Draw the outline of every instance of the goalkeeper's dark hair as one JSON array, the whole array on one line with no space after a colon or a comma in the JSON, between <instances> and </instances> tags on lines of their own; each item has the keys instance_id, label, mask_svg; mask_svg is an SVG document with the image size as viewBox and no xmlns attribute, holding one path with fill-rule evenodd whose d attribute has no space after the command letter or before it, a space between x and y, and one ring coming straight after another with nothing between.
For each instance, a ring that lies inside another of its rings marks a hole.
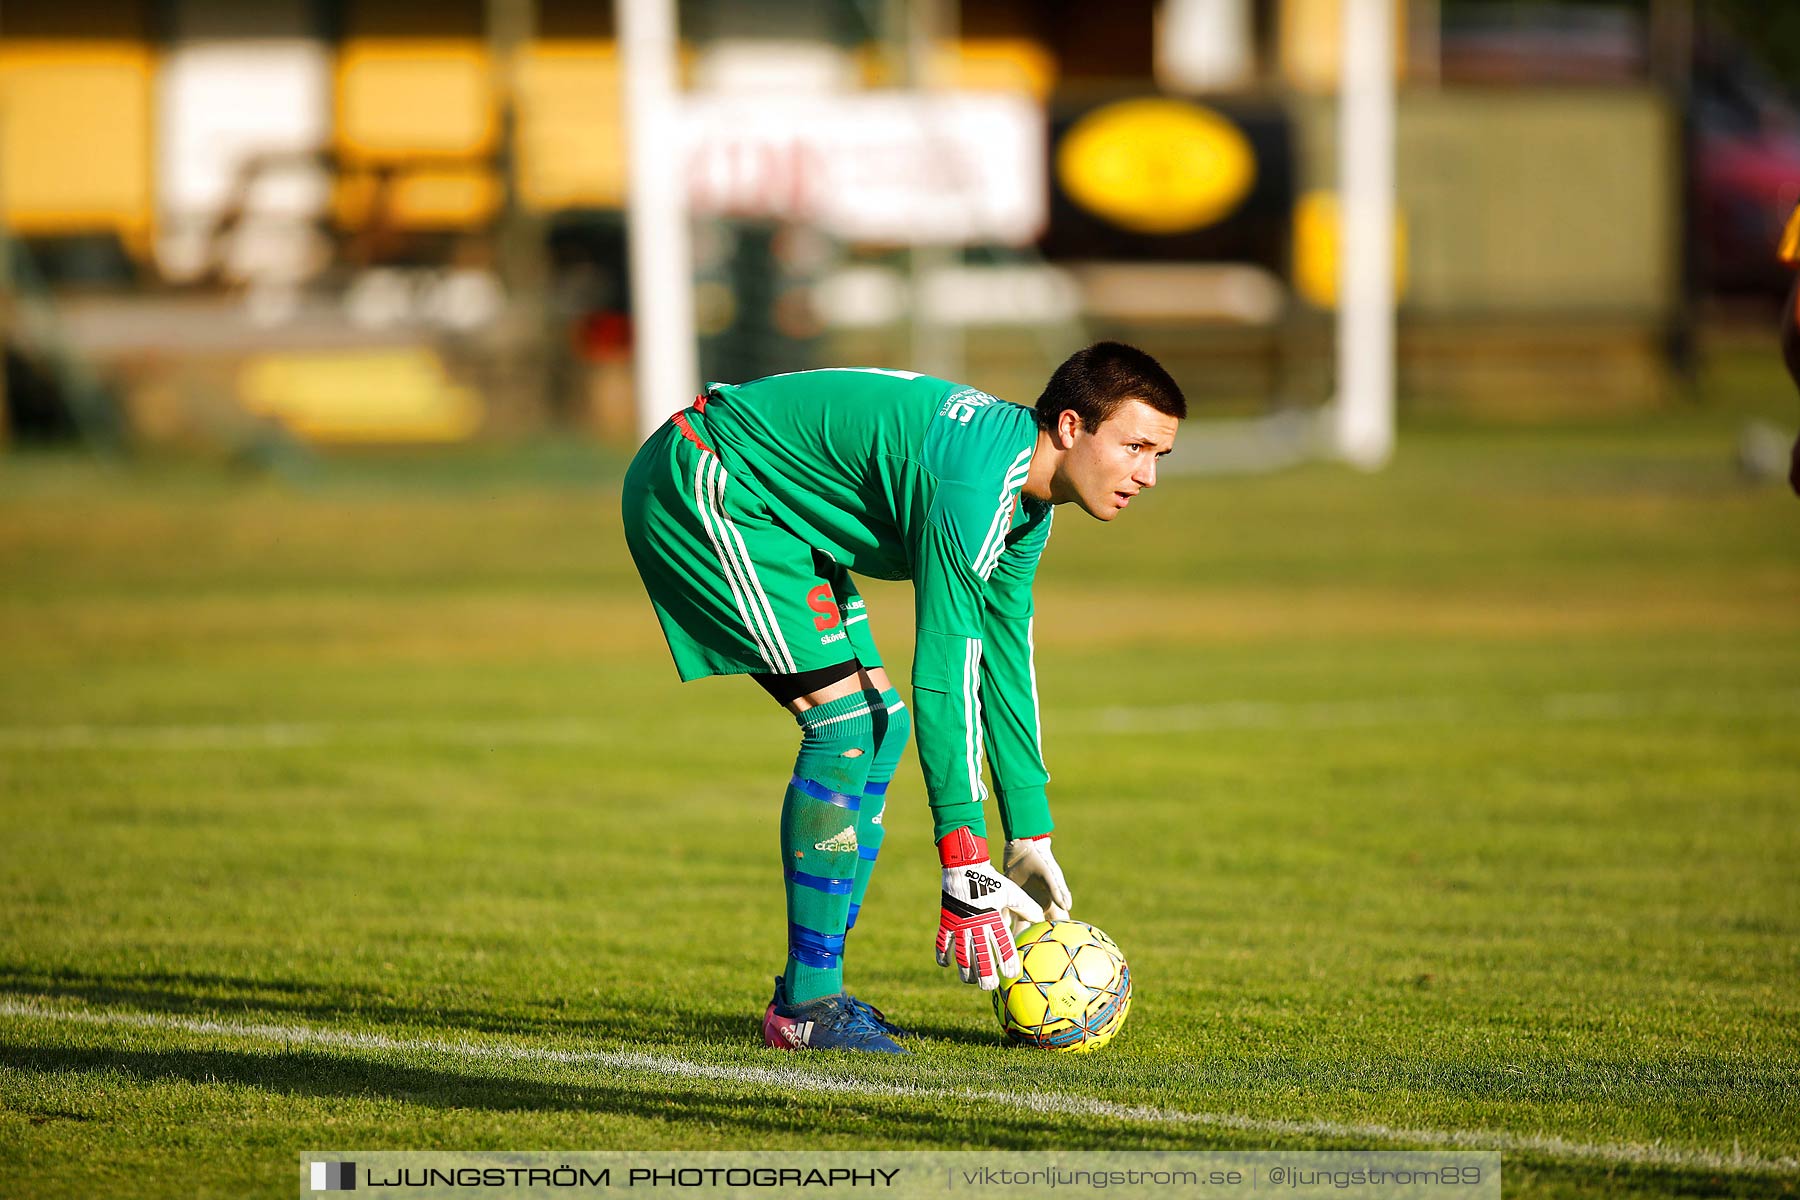
<instances>
[{"instance_id":1,"label":"goalkeeper's dark hair","mask_svg":"<svg viewBox=\"0 0 1800 1200\"><path fill-rule=\"evenodd\" d=\"M1052 429L1061 411L1074 410L1088 433L1093 433L1128 400L1135 399L1168 416L1185 419L1188 411L1184 395L1168 373L1150 354L1121 342L1101 341L1075 353L1056 369L1034 407L1039 428Z\"/></svg>"}]
</instances>

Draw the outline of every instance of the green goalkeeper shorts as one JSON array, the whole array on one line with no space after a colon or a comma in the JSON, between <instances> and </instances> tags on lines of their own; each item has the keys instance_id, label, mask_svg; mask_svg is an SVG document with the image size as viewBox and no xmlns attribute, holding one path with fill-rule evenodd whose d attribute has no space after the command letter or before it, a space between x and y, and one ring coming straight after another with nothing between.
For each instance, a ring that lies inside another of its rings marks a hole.
<instances>
[{"instance_id":1,"label":"green goalkeeper shorts","mask_svg":"<svg viewBox=\"0 0 1800 1200\"><path fill-rule=\"evenodd\" d=\"M624 480L623 514L626 539L682 681L727 674L799 673L856 659L865 669L882 665L868 627L864 602L844 568L777 523L765 503L732 480L717 456L707 448L689 409L655 432L636 454Z\"/></svg>"}]
</instances>

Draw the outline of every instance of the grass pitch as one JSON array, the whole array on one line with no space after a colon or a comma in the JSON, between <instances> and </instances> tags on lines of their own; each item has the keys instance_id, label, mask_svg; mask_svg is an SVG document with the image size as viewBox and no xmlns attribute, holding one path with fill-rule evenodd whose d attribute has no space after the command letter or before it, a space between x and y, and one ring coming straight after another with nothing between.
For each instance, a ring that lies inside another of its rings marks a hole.
<instances>
[{"instance_id":1,"label":"grass pitch","mask_svg":"<svg viewBox=\"0 0 1800 1200\"><path fill-rule=\"evenodd\" d=\"M852 987L929 1038L901 1061L765 1052L755 1033L783 941L774 826L793 724L742 680L677 686L616 529L618 463L565 449L514 458L339 464L298 482L132 471L18 456L0 463L0 1194L23 1196L288 1194L296 1152L314 1148L1499 1147L1511 1195L1796 1194L1800 1165L1800 501L1735 479L1725 416L1693 411L1626 426L1540 431L1409 429L1392 471L1370 479L1325 465L1254 480L1171 479L1110 529L1066 513L1045 557L1036 641L1059 843L1082 917L1111 932L1132 959L1137 1000L1120 1038L1091 1059L1004 1048L986 998L932 963L937 873L916 764L895 784L886 850L848 961ZM869 588L877 635L904 680L910 605L905 587Z\"/></svg>"}]
</instances>

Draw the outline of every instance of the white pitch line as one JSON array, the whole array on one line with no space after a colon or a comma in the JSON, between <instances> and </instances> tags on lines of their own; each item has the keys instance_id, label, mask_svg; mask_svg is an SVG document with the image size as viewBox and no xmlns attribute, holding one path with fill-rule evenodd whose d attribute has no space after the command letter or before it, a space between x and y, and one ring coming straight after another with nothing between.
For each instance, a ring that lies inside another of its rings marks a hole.
<instances>
[{"instance_id":1,"label":"white pitch line","mask_svg":"<svg viewBox=\"0 0 1800 1200\"><path fill-rule=\"evenodd\" d=\"M178 1017L170 1014L49 1008L12 999L0 999L0 1016L76 1024L179 1030L188 1033L384 1052L423 1052L497 1061L548 1062L690 1079L703 1079L823 1094L975 1102L1047 1116L1090 1117L1166 1126L1199 1126L1247 1133L1461 1149L1531 1153L1549 1158L1746 1173L1800 1172L1800 1158L1686 1149L1655 1143L1584 1144L1549 1135L1521 1135L1499 1130L1437 1130L1315 1120L1284 1120L1126 1104L1054 1092L1029 1093L849 1080L820 1076L804 1055L783 1066L755 1067L699 1063L664 1054L629 1051L568 1051L511 1044L400 1038L299 1025L246 1023Z\"/></svg>"}]
</instances>

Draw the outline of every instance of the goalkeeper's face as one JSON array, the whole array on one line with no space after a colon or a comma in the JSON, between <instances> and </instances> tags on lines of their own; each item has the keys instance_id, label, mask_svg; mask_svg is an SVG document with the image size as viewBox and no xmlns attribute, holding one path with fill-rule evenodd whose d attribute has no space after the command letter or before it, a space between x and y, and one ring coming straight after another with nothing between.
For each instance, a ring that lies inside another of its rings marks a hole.
<instances>
[{"instance_id":1,"label":"goalkeeper's face","mask_svg":"<svg viewBox=\"0 0 1800 1200\"><path fill-rule=\"evenodd\" d=\"M1067 444L1052 490L1054 500L1072 500L1093 517L1110 522L1143 490L1156 485L1158 460L1172 450L1179 420L1135 399L1126 401L1092 433L1084 430L1072 412L1064 412L1058 430Z\"/></svg>"}]
</instances>

